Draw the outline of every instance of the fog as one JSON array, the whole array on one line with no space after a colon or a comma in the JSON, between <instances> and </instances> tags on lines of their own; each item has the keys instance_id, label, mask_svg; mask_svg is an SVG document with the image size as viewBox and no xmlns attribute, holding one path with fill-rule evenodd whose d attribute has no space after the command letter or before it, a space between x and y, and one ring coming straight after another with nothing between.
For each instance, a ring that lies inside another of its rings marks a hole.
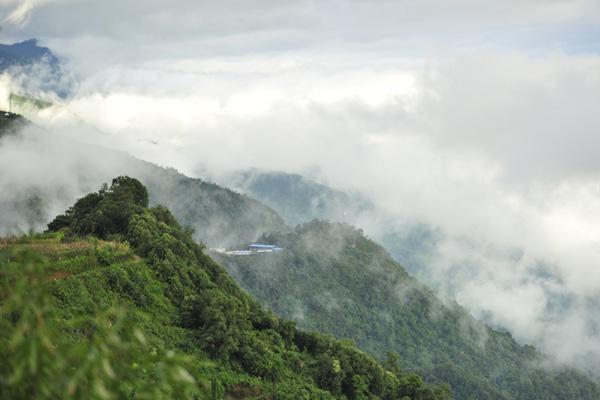
<instances>
[{"instance_id":1,"label":"fog","mask_svg":"<svg viewBox=\"0 0 600 400\"><path fill-rule=\"evenodd\" d=\"M294 5L265 1L251 7L242 2L212 3L180 2L165 10L162 2L127 2L27 1L21 3L3 0L0 9L5 12L3 36L7 41L39 36L80 78L78 92L65 102L28 116L47 130L127 152L142 159L174 167L191 176L220 176L240 169L255 168L300 173L340 189L361 192L377 206L377 216L356 220L373 238L381 237L387 229L402 231L409 224L423 224L439 234L432 251L424 255L417 275L442 295L452 297L478 317L512 331L515 337L569 362L583 361L592 367L600 365L600 343L596 297L600 292L600 201L599 160L600 58L597 47L599 8L595 1L513 2L458 2L455 9L435 7L435 2L378 2L371 5L355 2L299 2ZM30 182L54 186L48 171L68 189L77 165L57 172L52 160L24 155L16 142L10 149L2 141L2 193L20 191L12 171L25 171L19 178L24 191ZM93 169L108 161L64 149L61 160L76 158ZM19 86L19 81L2 81L2 88Z\"/></svg>"}]
</instances>

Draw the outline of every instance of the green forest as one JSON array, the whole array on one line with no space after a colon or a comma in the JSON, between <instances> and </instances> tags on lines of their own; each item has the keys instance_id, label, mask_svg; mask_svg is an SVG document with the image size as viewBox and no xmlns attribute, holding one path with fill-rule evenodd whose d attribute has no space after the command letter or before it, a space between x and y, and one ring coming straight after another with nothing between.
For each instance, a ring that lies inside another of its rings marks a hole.
<instances>
[{"instance_id":1,"label":"green forest","mask_svg":"<svg viewBox=\"0 0 600 400\"><path fill-rule=\"evenodd\" d=\"M428 381L449 383L457 399L599 399L600 391L598 385L580 372L562 367L544 368L553 362L530 346L521 346L506 332L494 330L475 319L454 302L443 303L429 290L414 279L380 246L349 225L314 220L289 233L267 235L260 240L283 247L280 253L238 257L216 256L240 284L259 301L277 314L296 321L301 328L329 334L354 341L361 349L383 360L394 354L403 370L416 372Z\"/></svg>"},{"instance_id":2,"label":"green forest","mask_svg":"<svg viewBox=\"0 0 600 400\"><path fill-rule=\"evenodd\" d=\"M203 252L203 248L192 240L191 231L180 226L168 209L162 206L148 207L148 191L138 180L121 176L96 192L86 195L48 225L48 233L1 239L0 244L0 360L0 399L168 399L172 398L205 399L451 399L448 385L426 385L420 375L403 371L397 358L391 355L381 364L348 341L341 341L330 336L296 329L294 322L280 318L266 310L241 289L225 270Z\"/></svg>"},{"instance_id":3,"label":"green forest","mask_svg":"<svg viewBox=\"0 0 600 400\"><path fill-rule=\"evenodd\" d=\"M0 0L0 191L0 400L600 400L600 121L600 0L487 1L234 1L138 1Z\"/></svg>"}]
</instances>

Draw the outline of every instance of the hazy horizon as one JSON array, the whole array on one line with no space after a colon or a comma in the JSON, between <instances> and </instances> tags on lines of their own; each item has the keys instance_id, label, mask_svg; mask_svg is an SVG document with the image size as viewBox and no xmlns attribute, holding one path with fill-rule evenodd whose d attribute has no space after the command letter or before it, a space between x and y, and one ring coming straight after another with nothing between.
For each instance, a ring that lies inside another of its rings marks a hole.
<instances>
[{"instance_id":1,"label":"hazy horizon","mask_svg":"<svg viewBox=\"0 0 600 400\"><path fill-rule=\"evenodd\" d=\"M57 101L57 106L28 115L32 120L53 132L78 141L99 144L198 177L219 177L238 170L253 168L302 174L338 189L361 192L377 206L377 217L363 222L373 232L421 223L442 234L420 278L443 294L455 299L476 316L512 332L516 338L570 363L586 358L587 366L600 366L600 317L596 306L600 288L600 122L596 114L600 107L600 2L590 1L459 1L451 4L429 1L373 1L278 2L274 1L179 2L140 1L0 0L1 25L0 42L11 43L35 37L54 52L78 82L76 91L64 101L44 92L36 94ZM7 143L0 150L5 186L28 173L9 168L9 160L46 145L34 141L31 145ZM0 101L23 83L5 76L0 81ZM67 150L56 163L69 162Z\"/></svg>"}]
</instances>

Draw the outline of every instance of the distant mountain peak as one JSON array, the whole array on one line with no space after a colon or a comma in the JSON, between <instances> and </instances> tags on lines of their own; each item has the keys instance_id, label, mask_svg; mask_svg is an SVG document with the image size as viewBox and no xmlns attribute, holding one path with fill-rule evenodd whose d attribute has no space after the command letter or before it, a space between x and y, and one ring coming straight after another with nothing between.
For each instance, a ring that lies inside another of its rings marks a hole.
<instances>
[{"instance_id":1,"label":"distant mountain peak","mask_svg":"<svg viewBox=\"0 0 600 400\"><path fill-rule=\"evenodd\" d=\"M0 44L0 73L7 72L17 85L10 90L27 97L39 98L40 94L46 99L65 98L71 94L76 86L77 80L75 76L64 68L59 58L55 56L49 48L38 45L39 41L35 37L23 41L11 44Z\"/></svg>"},{"instance_id":2,"label":"distant mountain peak","mask_svg":"<svg viewBox=\"0 0 600 400\"><path fill-rule=\"evenodd\" d=\"M12 45L10 46L17 47L37 47L38 39L34 38L30 39L15 43Z\"/></svg>"},{"instance_id":3,"label":"distant mountain peak","mask_svg":"<svg viewBox=\"0 0 600 400\"><path fill-rule=\"evenodd\" d=\"M34 38L12 44L0 44L0 56L4 56L5 59L8 56L18 57L30 60L40 59L44 57L50 57L52 62L57 62L57 59L47 47L42 47L38 46L38 39Z\"/></svg>"}]
</instances>

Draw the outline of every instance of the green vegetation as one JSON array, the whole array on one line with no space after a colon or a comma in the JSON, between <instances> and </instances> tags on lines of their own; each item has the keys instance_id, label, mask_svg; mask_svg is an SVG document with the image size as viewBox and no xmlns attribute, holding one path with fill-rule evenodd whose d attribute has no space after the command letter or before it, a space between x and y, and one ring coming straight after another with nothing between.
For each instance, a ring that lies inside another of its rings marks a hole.
<instances>
[{"instance_id":1,"label":"green vegetation","mask_svg":"<svg viewBox=\"0 0 600 400\"><path fill-rule=\"evenodd\" d=\"M32 97L19 95L14 93L10 93L9 98L9 108L11 112L21 112L29 110L27 109L36 110L41 110L53 106L53 103Z\"/></svg>"},{"instance_id":2,"label":"green vegetation","mask_svg":"<svg viewBox=\"0 0 600 400\"><path fill-rule=\"evenodd\" d=\"M22 127L26 125L27 121L19 115L6 111L0 111L0 138L6 135L12 135L16 134Z\"/></svg>"},{"instance_id":3,"label":"green vegetation","mask_svg":"<svg viewBox=\"0 0 600 400\"><path fill-rule=\"evenodd\" d=\"M0 241L0 366L0 398L29 399L79 398L84 399L248 398L265 399L446 399L450 397L445 387L426 385L418 375L402 373L394 359L384 366L350 344L330 337L298 330L293 322L282 320L264 309L237 286L227 272L204 253L165 207L147 208L147 190L135 179L120 177L98 192L85 196L49 225L50 233Z\"/></svg>"},{"instance_id":4,"label":"green vegetation","mask_svg":"<svg viewBox=\"0 0 600 400\"><path fill-rule=\"evenodd\" d=\"M268 172L251 169L232 174L225 179L226 186L237 188L276 210L291 227L316 219L322 219L343 222L347 222L363 214L374 210L374 205L357 193L346 193L315 182L300 175L281 172Z\"/></svg>"},{"instance_id":5,"label":"green vegetation","mask_svg":"<svg viewBox=\"0 0 600 400\"><path fill-rule=\"evenodd\" d=\"M162 204L169 208L178 220L195 230L193 235L194 239L212 247L230 247L253 240L265 233L289 230L282 218L271 208L251 198L215 184L198 179L185 176L172 169L165 169L149 163L145 163L135 160L138 165L135 169L127 167L123 170L130 171L146 185L150 193L150 203L155 204Z\"/></svg>"},{"instance_id":6,"label":"green vegetation","mask_svg":"<svg viewBox=\"0 0 600 400\"><path fill-rule=\"evenodd\" d=\"M267 235L262 240L285 248L281 253L240 257L220 256L221 262L249 293L278 315L297 321L300 328L319 331L355 341L361 349L382 359L389 358L390 352L397 353L397 360L402 370L416 372L428 381L450 383L454 396L460 399L600 399L600 387L582 374L565 368L544 369L540 366L553 364L530 346L521 346L507 333L493 330L473 318L457 304L444 305L428 290L414 279L382 248L348 225L314 221L299 227L292 233Z\"/></svg>"}]
</instances>

